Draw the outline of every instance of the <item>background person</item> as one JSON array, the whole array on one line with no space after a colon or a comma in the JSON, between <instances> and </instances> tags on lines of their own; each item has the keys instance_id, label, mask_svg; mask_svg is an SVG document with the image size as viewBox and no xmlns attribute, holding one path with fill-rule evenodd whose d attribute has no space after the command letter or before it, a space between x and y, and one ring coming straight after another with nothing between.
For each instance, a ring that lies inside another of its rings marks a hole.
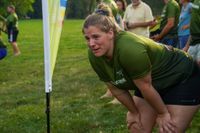
<instances>
[{"instance_id":1,"label":"background person","mask_svg":"<svg viewBox=\"0 0 200 133\"><path fill-rule=\"evenodd\" d=\"M178 48L182 49L184 48L189 38L190 34L189 28L190 24L191 15L192 3L188 1L191 1L189 0L180 0L180 4L182 5L181 9L180 18L179 16L178 32L179 43L180 47Z\"/></svg>"},{"instance_id":2,"label":"background person","mask_svg":"<svg viewBox=\"0 0 200 133\"><path fill-rule=\"evenodd\" d=\"M126 9L127 5L126 0L115 0L115 1L117 5L119 10L119 13L123 19L124 16L124 13Z\"/></svg>"},{"instance_id":3,"label":"background person","mask_svg":"<svg viewBox=\"0 0 200 133\"><path fill-rule=\"evenodd\" d=\"M0 60L6 57L7 53L7 51L6 47L3 42L1 38L1 29L0 32Z\"/></svg>"},{"instance_id":4,"label":"background person","mask_svg":"<svg viewBox=\"0 0 200 133\"><path fill-rule=\"evenodd\" d=\"M188 53L194 58L194 61L195 59L200 67L200 0L194 0L192 4L192 11L190 25L190 34L191 34L187 44L184 49L186 52L189 47Z\"/></svg>"},{"instance_id":5,"label":"background person","mask_svg":"<svg viewBox=\"0 0 200 133\"><path fill-rule=\"evenodd\" d=\"M7 8L7 10L9 14L9 15L6 19L7 30L8 34L8 40L11 44L13 48L14 55L16 56L20 55L21 52L20 51L17 44L17 39L19 31L18 28L18 17L16 13L15 12L15 6L11 5L10 4Z\"/></svg>"},{"instance_id":6,"label":"background person","mask_svg":"<svg viewBox=\"0 0 200 133\"><path fill-rule=\"evenodd\" d=\"M6 33L7 32L6 25L6 19L2 16L0 14L0 31L2 31Z\"/></svg>"},{"instance_id":7,"label":"background person","mask_svg":"<svg viewBox=\"0 0 200 133\"><path fill-rule=\"evenodd\" d=\"M1 35L2 32L1 31L5 32L6 34L6 29L5 18L4 17L0 15L0 56L0 60L6 57L7 53L6 45L4 44L2 40Z\"/></svg>"},{"instance_id":8,"label":"background person","mask_svg":"<svg viewBox=\"0 0 200 133\"><path fill-rule=\"evenodd\" d=\"M151 38L164 44L169 45L176 47L177 47L178 37L177 33L178 29L178 23L180 12L180 8L178 3L174 0L164 0L165 5L162 11L161 17L160 32L161 30L160 34L158 34L152 37Z\"/></svg>"},{"instance_id":9,"label":"background person","mask_svg":"<svg viewBox=\"0 0 200 133\"><path fill-rule=\"evenodd\" d=\"M124 16L123 20L124 20L125 25L125 29L138 35L143 35L141 36L149 37L150 33L149 31L149 27L156 24L153 17L151 8L147 5L147 4L140 0L132 0L132 3L127 6Z\"/></svg>"},{"instance_id":10,"label":"background person","mask_svg":"<svg viewBox=\"0 0 200 133\"><path fill-rule=\"evenodd\" d=\"M101 0L100 4L101 3L103 3L107 5L111 8L112 12L112 14L114 17L116 22L119 26L120 28L124 29L124 26L121 15L120 15L118 7L114 0Z\"/></svg>"},{"instance_id":11,"label":"background person","mask_svg":"<svg viewBox=\"0 0 200 133\"><path fill-rule=\"evenodd\" d=\"M151 132L156 122L159 126L159 133L181 133L185 132L191 121L194 115L200 107L200 90L198 84L200 81L200 71L196 64L188 54L181 50L168 46L159 44L150 39L125 31L120 31L112 20L107 16L98 14L94 14L87 17L83 25L83 32L89 48L88 55L91 65L101 80L106 83L115 97L128 109L127 120L128 127L131 133L144 133ZM135 96L132 97L128 90L135 89Z\"/></svg>"}]
</instances>

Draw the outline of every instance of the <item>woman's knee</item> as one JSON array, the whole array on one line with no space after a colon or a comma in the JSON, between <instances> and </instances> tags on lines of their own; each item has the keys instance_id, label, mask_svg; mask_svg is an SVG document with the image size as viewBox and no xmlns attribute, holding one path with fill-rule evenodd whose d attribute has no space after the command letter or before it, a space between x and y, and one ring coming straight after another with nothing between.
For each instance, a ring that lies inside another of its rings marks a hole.
<instances>
[{"instance_id":1,"label":"woman's knee","mask_svg":"<svg viewBox=\"0 0 200 133\"><path fill-rule=\"evenodd\" d=\"M185 133L188 126L188 124L187 124L182 121L181 122L178 118L174 118L171 120L173 120L175 125L176 125L177 132L180 133Z\"/></svg>"},{"instance_id":2,"label":"woman's knee","mask_svg":"<svg viewBox=\"0 0 200 133\"><path fill-rule=\"evenodd\" d=\"M127 127L130 133L152 133L152 131L154 124L151 124L154 122L147 123L142 120L142 118L141 119L142 128L140 129L136 128L138 127L134 121L131 121L130 117L131 119L131 113L129 112L127 112L127 116L126 120L127 124ZM140 116L142 117L144 116Z\"/></svg>"},{"instance_id":3,"label":"woman's knee","mask_svg":"<svg viewBox=\"0 0 200 133\"><path fill-rule=\"evenodd\" d=\"M184 106L178 105L180 106L174 105L168 105L168 109L171 115L171 117L175 124L179 133L184 133L186 131L194 117L195 114L198 110L200 106L200 105L190 106Z\"/></svg>"},{"instance_id":4,"label":"woman's knee","mask_svg":"<svg viewBox=\"0 0 200 133\"><path fill-rule=\"evenodd\" d=\"M143 126L142 129L135 128L137 127L134 125L136 123L127 123L127 126L130 133L152 133L152 129L151 128L147 128Z\"/></svg>"}]
</instances>

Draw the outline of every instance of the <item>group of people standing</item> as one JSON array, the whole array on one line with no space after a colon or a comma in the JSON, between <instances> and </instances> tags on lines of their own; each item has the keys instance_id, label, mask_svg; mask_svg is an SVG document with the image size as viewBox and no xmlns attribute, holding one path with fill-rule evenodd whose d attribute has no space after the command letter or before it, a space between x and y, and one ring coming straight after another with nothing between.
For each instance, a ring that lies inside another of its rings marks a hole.
<instances>
[{"instance_id":1,"label":"group of people standing","mask_svg":"<svg viewBox=\"0 0 200 133\"><path fill-rule=\"evenodd\" d=\"M154 20L151 9L148 5L140 0L132 0L132 3L126 7L123 18L123 26L120 26L115 16L108 10L103 10L106 8L99 8L85 19L82 30L88 46L88 57L91 65L101 81L105 82L109 90L108 92L113 96L128 109L127 118L127 124L128 128L131 133L151 133L155 125L157 124L159 133L185 133L192 120L194 115L198 110L200 106L200 90L199 86L200 78L200 66L199 62L200 56L200 0L195 0L191 3L186 0L181 0L182 7L181 11L178 3L174 0L164 0L165 4L161 15L160 32L150 37L149 28L155 26L157 22ZM132 96L131 90L134 90L134 96ZM113 4L112 0L107 0L105 3L109 1ZM191 13L191 19L187 16ZM180 40L181 47L178 46ZM179 48L183 48L185 50L177 49ZM191 20L184 20L188 18ZM188 53L186 52L189 47Z\"/></svg>"},{"instance_id":2,"label":"group of people standing","mask_svg":"<svg viewBox=\"0 0 200 133\"><path fill-rule=\"evenodd\" d=\"M20 51L17 43L17 39L19 31L18 26L18 17L15 11L15 7L14 5L10 5L7 7L7 11L9 14L8 16L5 20L5 18L1 16L0 19L0 20L2 23L2 27L0 29L0 59L4 59L2 58L6 57L7 53L6 45L4 43L1 38L1 31L2 31L8 35L8 39L9 43L11 43L13 50L14 56L16 56L20 55L21 52ZM5 23L5 29L3 26Z\"/></svg>"},{"instance_id":3,"label":"group of people standing","mask_svg":"<svg viewBox=\"0 0 200 133\"><path fill-rule=\"evenodd\" d=\"M132 30L130 25L129 27L130 27L129 31L132 31L133 33L149 37L156 41L182 49L184 48L188 40L190 33L189 29L190 25L191 14L192 4L189 0L180 0L180 3L176 3L178 2L174 0L164 0L165 5L161 14L161 19L160 23L159 32L153 36L149 36L150 33L149 28L153 27L157 24L156 19L153 19L153 17L151 9L147 4L139 0L132 0L132 4L130 4L127 8L125 15L126 13L126 15L124 19L126 22L126 24L132 25L136 25L136 23L140 22L140 24L137 29L135 26ZM180 6L178 5L182 5L181 9L181 13L180 10ZM145 32L146 34L142 33Z\"/></svg>"}]
</instances>

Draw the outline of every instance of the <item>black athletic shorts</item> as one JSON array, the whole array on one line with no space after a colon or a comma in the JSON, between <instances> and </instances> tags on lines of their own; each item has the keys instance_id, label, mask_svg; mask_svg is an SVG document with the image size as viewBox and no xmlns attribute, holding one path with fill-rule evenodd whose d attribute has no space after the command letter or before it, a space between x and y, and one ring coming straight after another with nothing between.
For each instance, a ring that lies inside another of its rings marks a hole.
<instances>
[{"instance_id":1,"label":"black athletic shorts","mask_svg":"<svg viewBox=\"0 0 200 133\"><path fill-rule=\"evenodd\" d=\"M8 30L8 41L11 42L16 42L17 41L17 37L19 32L18 29L14 29L16 28Z\"/></svg>"},{"instance_id":2,"label":"black athletic shorts","mask_svg":"<svg viewBox=\"0 0 200 133\"><path fill-rule=\"evenodd\" d=\"M165 104L172 105L196 105L200 104L200 68L195 64L193 72L189 79L183 83L181 83L177 85L158 91L158 92L160 95ZM143 98L143 97L140 91L139 90L135 90L135 96L137 96Z\"/></svg>"}]
</instances>

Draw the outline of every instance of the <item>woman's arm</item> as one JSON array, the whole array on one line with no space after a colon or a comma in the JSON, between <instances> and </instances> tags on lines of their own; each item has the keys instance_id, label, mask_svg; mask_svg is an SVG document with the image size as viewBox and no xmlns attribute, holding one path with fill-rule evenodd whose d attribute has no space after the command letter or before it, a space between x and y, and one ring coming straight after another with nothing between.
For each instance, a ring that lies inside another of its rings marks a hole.
<instances>
[{"instance_id":1,"label":"woman's arm","mask_svg":"<svg viewBox=\"0 0 200 133\"><path fill-rule=\"evenodd\" d=\"M158 114L157 118L157 122L159 126L159 130L162 131L175 131L175 125L173 121L172 120L167 108L164 103L159 94L152 85L152 83L151 72L144 77L139 79L133 80L133 81L137 87L138 87L142 94L145 100L156 110Z\"/></svg>"},{"instance_id":2,"label":"woman's arm","mask_svg":"<svg viewBox=\"0 0 200 133\"><path fill-rule=\"evenodd\" d=\"M158 114L163 114L168 113L168 111L165 105L157 91L156 91L152 85L151 78L151 73L149 73L149 74L142 78L138 79L137 79L133 81L137 87L138 87L146 101L148 101L149 104L156 110Z\"/></svg>"},{"instance_id":3,"label":"woman's arm","mask_svg":"<svg viewBox=\"0 0 200 133\"><path fill-rule=\"evenodd\" d=\"M139 27L146 27L154 25L156 25L156 21L154 20L146 22L132 22L128 23L127 27L130 29L133 29Z\"/></svg>"},{"instance_id":4,"label":"woman's arm","mask_svg":"<svg viewBox=\"0 0 200 133\"><path fill-rule=\"evenodd\" d=\"M174 28L175 18L168 18L167 24L165 26L162 30L161 33L152 37L153 40L158 41L162 39L167 33L168 35L168 33L172 28L173 26Z\"/></svg>"},{"instance_id":5,"label":"woman's arm","mask_svg":"<svg viewBox=\"0 0 200 133\"><path fill-rule=\"evenodd\" d=\"M180 28L183 30L189 29L190 28L190 24L186 24L188 25L184 25Z\"/></svg>"},{"instance_id":6,"label":"woman's arm","mask_svg":"<svg viewBox=\"0 0 200 133\"><path fill-rule=\"evenodd\" d=\"M128 110L132 113L138 113L138 112L132 97L129 91L127 90L125 90L119 89L110 83L106 83L106 84L114 97L116 97Z\"/></svg>"},{"instance_id":7,"label":"woman's arm","mask_svg":"<svg viewBox=\"0 0 200 133\"><path fill-rule=\"evenodd\" d=\"M127 117L127 123L128 128L133 127L134 127L139 130L141 130L143 127L141 122L141 118L140 113L139 113L131 95L129 92L130 91L119 89L111 84L112 83L106 83L113 96L117 98L129 111L126 115L130 117Z\"/></svg>"},{"instance_id":8,"label":"woman's arm","mask_svg":"<svg viewBox=\"0 0 200 133\"><path fill-rule=\"evenodd\" d=\"M184 48L182 49L186 52L187 52L189 48L191 40L191 35L190 35L186 44Z\"/></svg>"}]
</instances>

